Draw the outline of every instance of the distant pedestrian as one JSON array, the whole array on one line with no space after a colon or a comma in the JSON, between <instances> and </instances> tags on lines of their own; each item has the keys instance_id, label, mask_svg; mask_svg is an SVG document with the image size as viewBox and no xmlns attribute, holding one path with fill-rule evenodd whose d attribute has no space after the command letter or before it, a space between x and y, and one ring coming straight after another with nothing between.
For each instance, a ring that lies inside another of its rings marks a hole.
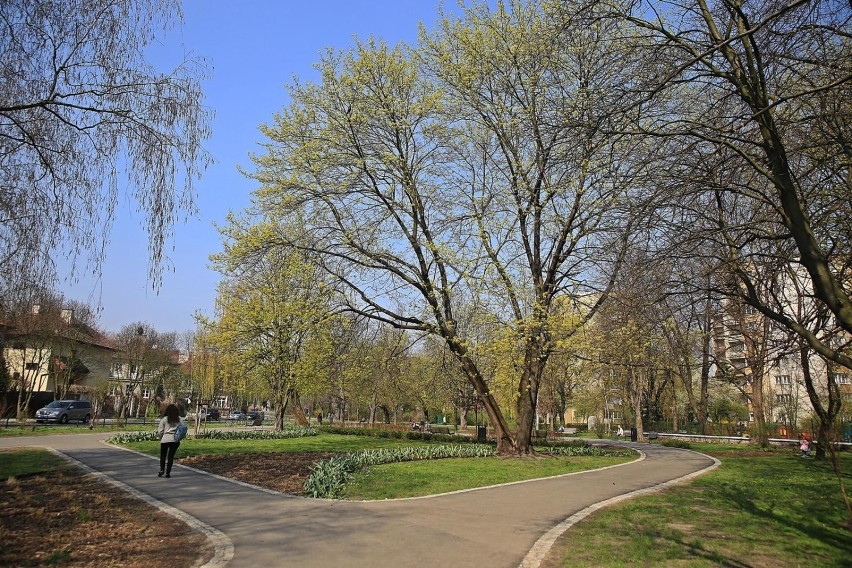
<instances>
[{"instance_id":1,"label":"distant pedestrian","mask_svg":"<svg viewBox=\"0 0 852 568\"><path fill-rule=\"evenodd\" d=\"M805 434L800 434L800 443L801 457L804 458L809 457L811 449L811 443L809 437Z\"/></svg>"},{"instance_id":2,"label":"distant pedestrian","mask_svg":"<svg viewBox=\"0 0 852 568\"><path fill-rule=\"evenodd\" d=\"M174 404L170 404L166 407L164 415L161 419L158 426L157 433L160 437L160 468L158 474L158 478L164 475L169 479L173 463L175 454L180 444L176 437L178 427L181 423L178 407Z\"/></svg>"}]
</instances>

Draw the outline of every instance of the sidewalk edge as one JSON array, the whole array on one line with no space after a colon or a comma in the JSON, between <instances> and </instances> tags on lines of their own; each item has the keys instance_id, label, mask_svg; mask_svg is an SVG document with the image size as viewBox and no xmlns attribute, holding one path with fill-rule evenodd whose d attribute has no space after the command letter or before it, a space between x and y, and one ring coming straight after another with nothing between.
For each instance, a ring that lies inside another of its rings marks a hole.
<instances>
[{"instance_id":1,"label":"sidewalk edge","mask_svg":"<svg viewBox=\"0 0 852 568\"><path fill-rule=\"evenodd\" d=\"M655 493L662 491L672 486L683 483L710 472L722 464L718 459L699 452L693 452L713 460L712 464L705 468L680 477L656 485L620 495L591 505L569 517L545 533L532 547L517 568L538 568L557 539L570 528L594 512L617 503L638 497Z\"/></svg>"}]
</instances>

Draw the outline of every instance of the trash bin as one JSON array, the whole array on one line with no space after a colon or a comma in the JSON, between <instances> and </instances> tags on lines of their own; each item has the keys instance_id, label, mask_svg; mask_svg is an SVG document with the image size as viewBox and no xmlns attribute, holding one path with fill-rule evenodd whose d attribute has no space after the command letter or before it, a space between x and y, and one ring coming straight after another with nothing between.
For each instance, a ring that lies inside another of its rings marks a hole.
<instances>
[{"instance_id":1,"label":"trash bin","mask_svg":"<svg viewBox=\"0 0 852 568\"><path fill-rule=\"evenodd\" d=\"M487 430L486 426L477 426L477 441L484 442L486 441L487 437Z\"/></svg>"},{"instance_id":2,"label":"trash bin","mask_svg":"<svg viewBox=\"0 0 852 568\"><path fill-rule=\"evenodd\" d=\"M638 440L638 433L637 428L633 427L632 427L630 433L631 431L631 441L633 442L637 442Z\"/></svg>"}]
</instances>

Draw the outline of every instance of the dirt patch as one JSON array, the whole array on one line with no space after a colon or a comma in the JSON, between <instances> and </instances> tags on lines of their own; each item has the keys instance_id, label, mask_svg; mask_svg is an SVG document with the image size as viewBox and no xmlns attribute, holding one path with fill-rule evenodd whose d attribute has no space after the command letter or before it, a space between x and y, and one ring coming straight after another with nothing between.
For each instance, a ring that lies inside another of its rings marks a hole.
<instances>
[{"instance_id":1,"label":"dirt patch","mask_svg":"<svg viewBox=\"0 0 852 568\"><path fill-rule=\"evenodd\" d=\"M22 567L56 565L68 567L116 567L145 568L153 566L189 567L212 556L213 551L206 538L181 521L80 470L70 469L39 475L8 480L0 485L0 566Z\"/></svg>"},{"instance_id":2,"label":"dirt patch","mask_svg":"<svg viewBox=\"0 0 852 568\"><path fill-rule=\"evenodd\" d=\"M303 494L305 484L315 463L335 454L324 452L303 452L301 453L263 453L224 455L206 455L177 459L178 463L225 477L284 493L299 495Z\"/></svg>"},{"instance_id":3,"label":"dirt patch","mask_svg":"<svg viewBox=\"0 0 852 568\"><path fill-rule=\"evenodd\" d=\"M746 450L733 452L706 450L708 451L701 450L704 454L719 458L757 458L786 456L793 455L789 452L757 450L751 451Z\"/></svg>"},{"instance_id":4,"label":"dirt patch","mask_svg":"<svg viewBox=\"0 0 852 568\"><path fill-rule=\"evenodd\" d=\"M172 568L186 568L200 565L211 557L213 552L206 538L181 521L76 468L69 468L47 474L12 479L0 484L0 566L28 567L54 565L76 568L90 567L95 568L168 566ZM176 460L181 464L276 491L301 495L313 464L334 454L313 452L309 453L266 453L191 457Z\"/></svg>"}]
</instances>

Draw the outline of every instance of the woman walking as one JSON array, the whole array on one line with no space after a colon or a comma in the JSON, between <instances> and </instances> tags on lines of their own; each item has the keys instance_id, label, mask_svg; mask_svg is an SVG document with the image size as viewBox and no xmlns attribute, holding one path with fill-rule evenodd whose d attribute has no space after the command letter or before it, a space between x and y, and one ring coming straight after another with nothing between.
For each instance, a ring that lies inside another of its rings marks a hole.
<instances>
[{"instance_id":1,"label":"woman walking","mask_svg":"<svg viewBox=\"0 0 852 568\"><path fill-rule=\"evenodd\" d=\"M178 433L178 428L181 423L181 420L177 406L173 404L169 404L166 408L164 414L159 423L157 432L160 437L160 466L158 477L165 475L169 479L176 451L180 444Z\"/></svg>"}]
</instances>

